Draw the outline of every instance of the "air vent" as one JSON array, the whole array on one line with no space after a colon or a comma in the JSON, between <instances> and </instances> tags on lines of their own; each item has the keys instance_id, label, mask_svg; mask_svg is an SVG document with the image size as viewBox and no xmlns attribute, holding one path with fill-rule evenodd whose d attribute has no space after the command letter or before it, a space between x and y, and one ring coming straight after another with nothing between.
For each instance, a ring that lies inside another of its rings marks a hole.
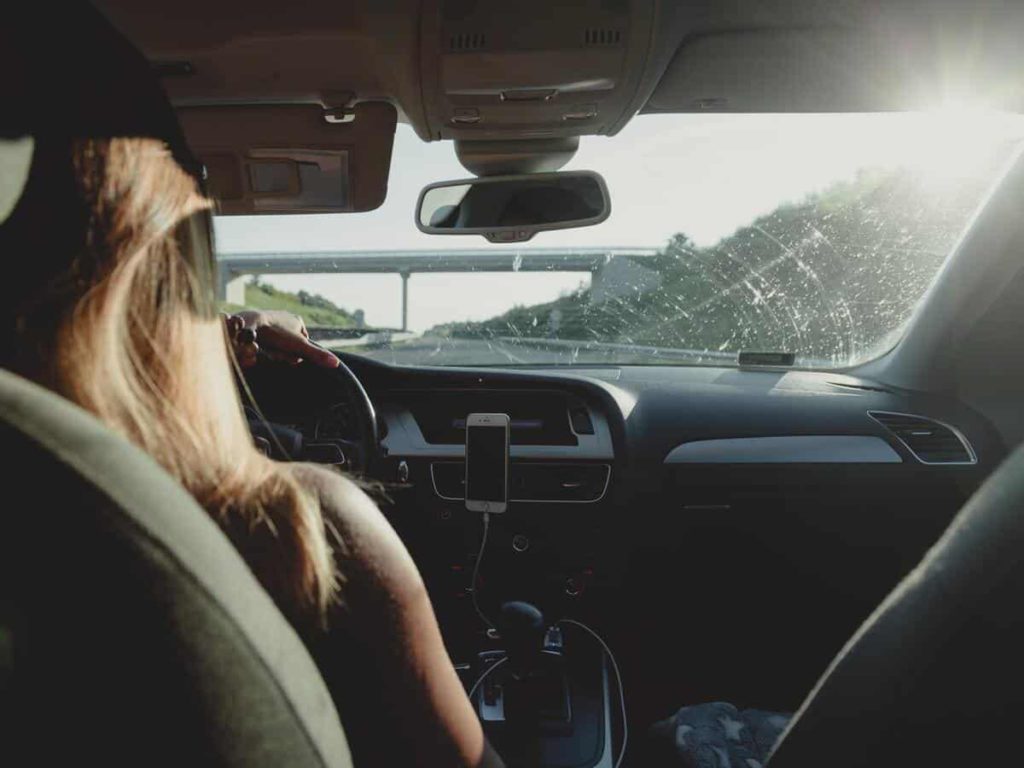
<instances>
[{"instance_id":1,"label":"air vent","mask_svg":"<svg viewBox=\"0 0 1024 768\"><path fill-rule=\"evenodd\" d=\"M605 464L530 463L513 461L510 468L510 497L513 502L548 503L593 503L601 500L605 494L610 480L610 467ZM465 467L462 461L454 462L439 461L431 463L431 476L435 492L440 498L451 501L462 501L465 497Z\"/></svg>"},{"instance_id":2,"label":"air vent","mask_svg":"<svg viewBox=\"0 0 1024 768\"><path fill-rule=\"evenodd\" d=\"M620 45L622 41L622 30L613 28L587 28L584 32L584 44L588 47L611 47Z\"/></svg>"},{"instance_id":3,"label":"air vent","mask_svg":"<svg viewBox=\"0 0 1024 768\"><path fill-rule=\"evenodd\" d=\"M973 464L977 461L974 452L963 436L947 425L924 417L889 412L871 411L867 414L883 425L897 437L915 456L921 462L927 464Z\"/></svg>"},{"instance_id":4,"label":"air vent","mask_svg":"<svg viewBox=\"0 0 1024 768\"><path fill-rule=\"evenodd\" d=\"M469 52L483 50L486 46L486 35L481 32L463 32L452 35L449 40L449 50L453 52Z\"/></svg>"},{"instance_id":5,"label":"air vent","mask_svg":"<svg viewBox=\"0 0 1024 768\"><path fill-rule=\"evenodd\" d=\"M190 61L156 61L151 64L157 76L162 78L189 77L194 74L194 68Z\"/></svg>"}]
</instances>

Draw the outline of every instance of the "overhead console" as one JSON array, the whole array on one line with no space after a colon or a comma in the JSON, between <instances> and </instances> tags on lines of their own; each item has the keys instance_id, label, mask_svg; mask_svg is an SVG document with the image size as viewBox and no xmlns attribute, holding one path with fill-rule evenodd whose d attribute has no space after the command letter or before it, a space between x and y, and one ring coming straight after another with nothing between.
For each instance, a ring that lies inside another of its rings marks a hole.
<instances>
[{"instance_id":1,"label":"overhead console","mask_svg":"<svg viewBox=\"0 0 1024 768\"><path fill-rule=\"evenodd\" d=\"M553 139L592 134L611 134L618 130L639 107L633 102L652 46L655 9L653 0L620 1L584 0L553 4L548 0L521 0L513 4L496 0L430 0L424 3L421 30L422 93L430 137L468 141L512 139Z\"/></svg>"}]
</instances>

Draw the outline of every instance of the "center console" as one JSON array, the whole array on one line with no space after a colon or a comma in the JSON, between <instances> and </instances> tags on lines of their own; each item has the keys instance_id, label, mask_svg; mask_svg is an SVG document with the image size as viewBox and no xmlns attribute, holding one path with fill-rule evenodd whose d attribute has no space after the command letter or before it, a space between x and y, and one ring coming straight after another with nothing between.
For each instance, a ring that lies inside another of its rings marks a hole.
<instances>
[{"instance_id":1,"label":"center console","mask_svg":"<svg viewBox=\"0 0 1024 768\"><path fill-rule=\"evenodd\" d=\"M483 651L463 673L469 684L469 694L488 739L510 768L614 768L620 736L618 681L610 673L608 658L598 641L581 628L564 622L551 626L536 607L520 601L503 604L497 626L503 649Z\"/></svg>"},{"instance_id":2,"label":"center console","mask_svg":"<svg viewBox=\"0 0 1024 768\"><path fill-rule=\"evenodd\" d=\"M385 468L390 466L399 485L394 491L396 513L390 517L423 572L447 646L459 662L459 671L488 739L509 768L616 768L625 735L620 682L606 645L587 629L559 617L593 615L614 584L614 539L601 536L602 522L613 503L616 460L609 406L587 388L525 386L515 381L488 388L482 378L469 386L450 389L405 387L383 393L378 400ZM497 498L472 489L481 467L492 467L491 453L468 450L481 417L500 416L507 425L504 467L496 466L492 479L506 477L497 509L479 510L471 505Z\"/></svg>"},{"instance_id":3,"label":"center console","mask_svg":"<svg viewBox=\"0 0 1024 768\"><path fill-rule=\"evenodd\" d=\"M593 606L615 587L620 550L614 538L602 534L614 509L618 467L613 441L613 422L606 405L578 393L533 387L514 390L505 387L490 389L400 389L378 393L377 404L382 433L381 479L393 481L387 492L394 502L386 513L412 554L426 582L449 650L462 661L486 646L481 637L482 626L470 605L471 575L476 564L482 531L481 513L466 510L465 459L466 419L470 412L508 413L510 424L507 513L493 515L485 565L480 574L479 593L488 613L496 615L503 601L527 599L555 618L565 615L594 616Z\"/></svg>"}]
</instances>

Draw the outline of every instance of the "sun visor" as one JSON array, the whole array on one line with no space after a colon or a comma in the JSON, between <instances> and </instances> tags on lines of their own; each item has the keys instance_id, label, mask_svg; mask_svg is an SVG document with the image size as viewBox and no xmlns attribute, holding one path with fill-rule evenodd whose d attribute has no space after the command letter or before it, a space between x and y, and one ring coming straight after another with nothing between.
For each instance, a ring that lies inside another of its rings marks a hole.
<instances>
[{"instance_id":1,"label":"sun visor","mask_svg":"<svg viewBox=\"0 0 1024 768\"><path fill-rule=\"evenodd\" d=\"M713 34L684 42L645 107L646 112L720 111L727 112L832 112L895 108L895 102L883 103L892 90L891 74L879 66L880 60L863 41L848 33L819 30L764 30Z\"/></svg>"},{"instance_id":2,"label":"sun visor","mask_svg":"<svg viewBox=\"0 0 1024 768\"><path fill-rule=\"evenodd\" d=\"M250 214L362 212L378 208L385 200L397 117L395 106L385 102L362 102L347 110L342 121L325 119L325 110L317 105L250 105L183 107L177 110L188 144L205 169L206 185L221 214Z\"/></svg>"},{"instance_id":3,"label":"sun visor","mask_svg":"<svg viewBox=\"0 0 1024 768\"><path fill-rule=\"evenodd\" d=\"M1007 38L1002 28L983 27L983 45L956 31L933 35L909 24L881 29L864 27L744 30L706 33L684 40L642 112L650 113L693 112L730 112L735 113L896 111L938 108L956 102L1012 111L1024 109L1024 83L1018 74L1024 66L1024 48Z\"/></svg>"}]
</instances>

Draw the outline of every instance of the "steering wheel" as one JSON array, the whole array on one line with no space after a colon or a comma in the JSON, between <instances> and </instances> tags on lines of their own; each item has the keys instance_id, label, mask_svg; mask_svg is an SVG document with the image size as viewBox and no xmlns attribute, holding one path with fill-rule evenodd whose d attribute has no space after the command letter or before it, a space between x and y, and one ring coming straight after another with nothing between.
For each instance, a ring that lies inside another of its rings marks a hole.
<instances>
[{"instance_id":1,"label":"steering wheel","mask_svg":"<svg viewBox=\"0 0 1024 768\"><path fill-rule=\"evenodd\" d=\"M356 442L345 440L338 441L347 446L352 453L346 455L351 457L348 461L351 470L367 475L373 475L380 453L380 438L376 410L363 384L347 364L339 356L339 366L335 369L319 369L321 373L335 378L347 393L357 425L357 431L360 439Z\"/></svg>"},{"instance_id":2,"label":"steering wheel","mask_svg":"<svg viewBox=\"0 0 1024 768\"><path fill-rule=\"evenodd\" d=\"M309 364L290 365L263 359L255 366L245 371L245 381L259 410L273 426L283 424L310 424L310 416L318 421L324 416L324 407L311 414L307 403L314 402L326 404L328 409L343 405L350 415L350 428L345 436L331 436L330 442L338 445L345 455L345 469L355 473L373 476L380 454L378 424L376 410L363 384L345 361L339 358L339 366L333 370ZM292 459L301 460L303 456L291 456Z\"/></svg>"}]
</instances>

